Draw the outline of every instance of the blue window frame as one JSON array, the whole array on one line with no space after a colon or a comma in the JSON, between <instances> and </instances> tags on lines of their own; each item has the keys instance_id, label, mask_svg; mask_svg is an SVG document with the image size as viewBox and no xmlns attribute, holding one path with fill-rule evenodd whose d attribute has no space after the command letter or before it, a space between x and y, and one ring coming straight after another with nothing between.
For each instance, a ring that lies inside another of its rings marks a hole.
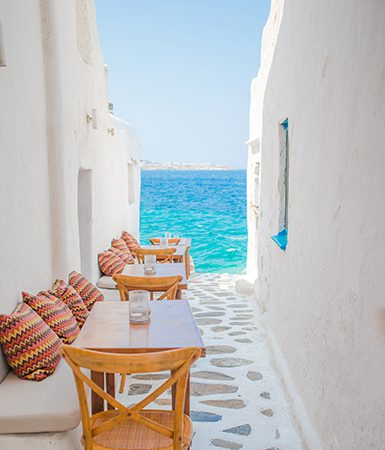
<instances>
[{"instance_id":1,"label":"blue window frame","mask_svg":"<svg viewBox=\"0 0 385 450\"><path fill-rule=\"evenodd\" d=\"M287 118L279 124L279 177L278 181L279 203L279 221L278 226L279 232L271 237L274 242L284 251L286 250L288 239L288 184L289 180L288 165L288 153L289 149L288 134L289 125L288 118Z\"/></svg>"}]
</instances>

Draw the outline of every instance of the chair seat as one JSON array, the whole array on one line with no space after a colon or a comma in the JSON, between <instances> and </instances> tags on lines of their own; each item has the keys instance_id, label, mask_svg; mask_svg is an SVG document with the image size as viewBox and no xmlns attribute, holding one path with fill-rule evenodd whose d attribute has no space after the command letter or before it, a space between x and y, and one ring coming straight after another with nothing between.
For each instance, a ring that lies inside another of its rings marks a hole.
<instances>
[{"instance_id":1,"label":"chair seat","mask_svg":"<svg viewBox=\"0 0 385 450\"><path fill-rule=\"evenodd\" d=\"M94 449L100 450L104 449L127 450L173 450L173 441L169 438L157 432L153 431L145 426L127 418L119 424L114 427L111 431L103 432L93 438ZM171 429L173 429L174 412L162 410L142 410L139 414ZM91 417L92 427L100 425L120 413L116 411L105 411L96 414ZM188 449L192 438L192 423L189 417L184 414L184 431L182 441L186 444L181 447L184 449Z\"/></svg>"}]
</instances>

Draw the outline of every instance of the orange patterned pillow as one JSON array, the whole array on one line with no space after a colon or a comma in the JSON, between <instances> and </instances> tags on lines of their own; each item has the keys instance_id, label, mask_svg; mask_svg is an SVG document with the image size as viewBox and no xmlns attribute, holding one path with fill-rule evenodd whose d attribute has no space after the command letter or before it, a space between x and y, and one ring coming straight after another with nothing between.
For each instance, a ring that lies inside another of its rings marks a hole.
<instances>
[{"instance_id":1,"label":"orange patterned pillow","mask_svg":"<svg viewBox=\"0 0 385 450\"><path fill-rule=\"evenodd\" d=\"M128 247L131 252L134 252L136 248L137 248L140 246L138 241L137 241L135 237L126 231L123 231L121 235L121 239L123 239L126 243Z\"/></svg>"},{"instance_id":2,"label":"orange patterned pillow","mask_svg":"<svg viewBox=\"0 0 385 450\"><path fill-rule=\"evenodd\" d=\"M122 239L113 239L111 243L111 246L123 252L125 252L129 254L131 253L128 246L127 245L126 241Z\"/></svg>"},{"instance_id":3,"label":"orange patterned pillow","mask_svg":"<svg viewBox=\"0 0 385 450\"><path fill-rule=\"evenodd\" d=\"M107 250L102 253L98 255L98 260L100 269L102 273L108 276L113 276L114 274L118 274L122 272L126 264L119 256L112 252Z\"/></svg>"},{"instance_id":4,"label":"orange patterned pillow","mask_svg":"<svg viewBox=\"0 0 385 450\"><path fill-rule=\"evenodd\" d=\"M68 307L71 311L75 318L80 328L84 325L89 313L87 308L82 299L75 289L71 286L67 284L62 280L56 280L52 288L53 294L60 298Z\"/></svg>"},{"instance_id":5,"label":"orange patterned pillow","mask_svg":"<svg viewBox=\"0 0 385 450\"><path fill-rule=\"evenodd\" d=\"M62 300L47 291L41 291L36 296L23 292L22 294L24 302L33 309L62 340L66 344L71 344L76 338L80 330L75 318L70 310Z\"/></svg>"},{"instance_id":6,"label":"orange patterned pillow","mask_svg":"<svg viewBox=\"0 0 385 450\"><path fill-rule=\"evenodd\" d=\"M115 254L126 264L131 264L135 262L134 258L131 253L131 251L129 254L118 249L116 248L112 247L108 250Z\"/></svg>"},{"instance_id":7,"label":"orange patterned pillow","mask_svg":"<svg viewBox=\"0 0 385 450\"><path fill-rule=\"evenodd\" d=\"M61 345L61 341L46 323L42 320L40 316L24 303L20 303L11 315L0 314L0 344L5 357L9 365L18 377L26 380L41 381L52 374L60 361L60 356L59 352Z\"/></svg>"},{"instance_id":8,"label":"orange patterned pillow","mask_svg":"<svg viewBox=\"0 0 385 450\"><path fill-rule=\"evenodd\" d=\"M95 303L95 302L104 300L104 295L88 280L78 272L74 271L69 274L69 284L78 292L89 312Z\"/></svg>"}]
</instances>

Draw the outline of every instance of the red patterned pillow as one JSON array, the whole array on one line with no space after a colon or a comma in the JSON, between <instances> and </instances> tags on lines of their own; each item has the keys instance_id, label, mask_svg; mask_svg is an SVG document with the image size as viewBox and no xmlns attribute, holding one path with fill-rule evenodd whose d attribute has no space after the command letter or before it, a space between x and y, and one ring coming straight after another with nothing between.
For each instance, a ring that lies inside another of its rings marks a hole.
<instances>
[{"instance_id":1,"label":"red patterned pillow","mask_svg":"<svg viewBox=\"0 0 385 450\"><path fill-rule=\"evenodd\" d=\"M61 341L46 323L42 320L40 316L24 303L20 303L11 315L0 314L0 344L5 357L9 365L18 377L23 379L30 380L39 381L43 380L53 373L60 360L60 356L59 352L61 345Z\"/></svg>"},{"instance_id":2,"label":"red patterned pillow","mask_svg":"<svg viewBox=\"0 0 385 450\"><path fill-rule=\"evenodd\" d=\"M63 301L68 307L71 311L75 318L80 328L84 325L89 313L87 308L82 299L76 290L72 286L68 285L62 280L56 280L52 289L53 293Z\"/></svg>"},{"instance_id":3,"label":"red patterned pillow","mask_svg":"<svg viewBox=\"0 0 385 450\"><path fill-rule=\"evenodd\" d=\"M62 300L47 291L41 291L36 296L23 292L22 294L24 302L34 310L59 337L66 344L71 344L76 338L80 330L75 318L70 310Z\"/></svg>"},{"instance_id":4,"label":"red patterned pillow","mask_svg":"<svg viewBox=\"0 0 385 450\"><path fill-rule=\"evenodd\" d=\"M131 251L129 254L118 249L116 248L112 247L108 250L115 254L126 264L131 264L135 262L134 258L131 253Z\"/></svg>"},{"instance_id":5,"label":"red patterned pillow","mask_svg":"<svg viewBox=\"0 0 385 450\"><path fill-rule=\"evenodd\" d=\"M93 284L82 275L75 271L74 271L69 274L69 284L78 292L89 312L91 310L95 302L104 300L104 296Z\"/></svg>"},{"instance_id":6,"label":"red patterned pillow","mask_svg":"<svg viewBox=\"0 0 385 450\"><path fill-rule=\"evenodd\" d=\"M122 272L126 264L119 256L112 252L107 250L102 253L98 255L98 260L100 269L102 273L108 276L113 276L114 274L118 274Z\"/></svg>"},{"instance_id":7,"label":"red patterned pillow","mask_svg":"<svg viewBox=\"0 0 385 450\"><path fill-rule=\"evenodd\" d=\"M129 254L131 253L128 246L127 245L126 241L122 239L113 239L111 243L111 246L123 252L125 252Z\"/></svg>"},{"instance_id":8,"label":"red patterned pillow","mask_svg":"<svg viewBox=\"0 0 385 450\"><path fill-rule=\"evenodd\" d=\"M140 246L138 240L137 242L136 238L126 231L123 231L121 235L121 239L123 239L126 243L128 247L131 252L134 252L136 248L137 248Z\"/></svg>"}]
</instances>

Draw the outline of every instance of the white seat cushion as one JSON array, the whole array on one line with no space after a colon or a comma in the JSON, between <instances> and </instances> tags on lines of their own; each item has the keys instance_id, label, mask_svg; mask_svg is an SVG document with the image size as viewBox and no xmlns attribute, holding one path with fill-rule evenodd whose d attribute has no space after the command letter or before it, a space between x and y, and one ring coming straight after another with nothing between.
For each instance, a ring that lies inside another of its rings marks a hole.
<instances>
[{"instance_id":1,"label":"white seat cushion","mask_svg":"<svg viewBox=\"0 0 385 450\"><path fill-rule=\"evenodd\" d=\"M112 278L112 277L104 275L98 280L97 284L99 288L104 289L116 289L116 284Z\"/></svg>"},{"instance_id":2,"label":"white seat cushion","mask_svg":"<svg viewBox=\"0 0 385 450\"><path fill-rule=\"evenodd\" d=\"M11 371L0 384L0 434L19 433L53 432L70 430L78 426L81 418L76 388L71 370L65 362L61 361L54 373L46 379L40 382L21 380Z\"/></svg>"}]
</instances>

